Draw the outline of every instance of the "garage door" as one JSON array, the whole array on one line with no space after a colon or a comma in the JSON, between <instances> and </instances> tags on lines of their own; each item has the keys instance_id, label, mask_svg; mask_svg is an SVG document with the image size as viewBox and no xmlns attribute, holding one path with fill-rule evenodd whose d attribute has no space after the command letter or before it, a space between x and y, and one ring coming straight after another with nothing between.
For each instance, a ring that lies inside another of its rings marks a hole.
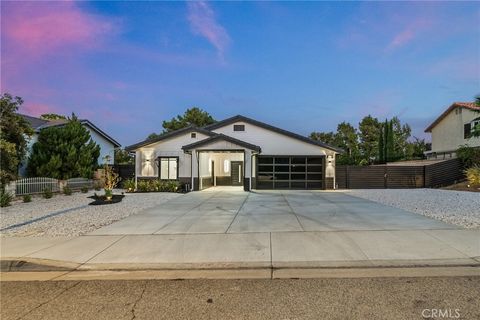
<instances>
[{"instance_id":1,"label":"garage door","mask_svg":"<svg viewBox=\"0 0 480 320\"><path fill-rule=\"evenodd\" d=\"M323 189L323 172L324 156L267 156L263 155L257 157L257 189Z\"/></svg>"}]
</instances>

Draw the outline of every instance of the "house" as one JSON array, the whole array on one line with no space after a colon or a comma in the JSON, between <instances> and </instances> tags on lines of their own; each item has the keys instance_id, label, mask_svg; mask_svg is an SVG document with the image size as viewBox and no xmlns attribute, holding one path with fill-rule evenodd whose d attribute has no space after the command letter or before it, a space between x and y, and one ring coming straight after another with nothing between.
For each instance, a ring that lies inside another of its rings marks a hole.
<instances>
[{"instance_id":1,"label":"house","mask_svg":"<svg viewBox=\"0 0 480 320\"><path fill-rule=\"evenodd\" d=\"M80 119L81 124L89 131L93 141L100 146L100 155L98 159L99 164L103 163L106 156L110 156L109 161L110 165L114 163L114 149L121 146L118 142L96 126L91 121L84 119ZM42 129L54 126L62 126L66 124L68 120L64 119L52 120L47 120L26 115L18 114L21 116L31 125L35 133L30 139L28 145L28 150L31 150L32 145L38 140L38 134ZM20 175L24 175L26 164L25 162L20 169Z\"/></svg>"},{"instance_id":2,"label":"house","mask_svg":"<svg viewBox=\"0 0 480 320\"><path fill-rule=\"evenodd\" d=\"M201 190L213 186L243 186L244 190L257 189L333 189L335 184L335 155L343 151L326 144L244 116L238 115L202 128L191 126L164 134L154 139L148 139L130 146L125 149L135 153L135 180L157 178L164 180L177 180L192 186L192 190Z\"/></svg>"},{"instance_id":3,"label":"house","mask_svg":"<svg viewBox=\"0 0 480 320\"><path fill-rule=\"evenodd\" d=\"M449 107L431 124L425 130L425 132L431 133L432 147L430 151L426 152L427 159L443 159L452 158L456 156L455 152L460 146L465 145L472 147L480 147L480 137L472 137L472 133L476 125L480 123L480 107L473 102L455 102Z\"/></svg>"}]
</instances>

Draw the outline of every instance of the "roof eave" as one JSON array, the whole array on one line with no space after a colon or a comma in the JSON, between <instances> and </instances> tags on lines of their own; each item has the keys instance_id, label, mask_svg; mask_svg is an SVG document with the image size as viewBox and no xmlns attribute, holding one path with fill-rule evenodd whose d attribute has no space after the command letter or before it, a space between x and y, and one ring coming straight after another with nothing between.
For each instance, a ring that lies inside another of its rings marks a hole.
<instances>
[{"instance_id":1,"label":"roof eave","mask_svg":"<svg viewBox=\"0 0 480 320\"><path fill-rule=\"evenodd\" d=\"M210 130L214 130L225 126L235 122L241 121L255 125L263 128L267 130L273 131L307 143L331 150L332 151L340 153L344 153L344 150L329 145L292 132L273 126L269 124L265 123L241 115L237 115L204 127L206 129Z\"/></svg>"},{"instance_id":2,"label":"roof eave","mask_svg":"<svg viewBox=\"0 0 480 320\"><path fill-rule=\"evenodd\" d=\"M174 137L180 134L185 133L192 131L200 132L201 133L211 136L212 132L209 131L199 127L190 125L184 128L179 129L175 131L170 132L163 134L156 138L152 139L147 139L138 143L125 147L125 150L129 151L133 151L139 148L162 141L166 139Z\"/></svg>"}]
</instances>

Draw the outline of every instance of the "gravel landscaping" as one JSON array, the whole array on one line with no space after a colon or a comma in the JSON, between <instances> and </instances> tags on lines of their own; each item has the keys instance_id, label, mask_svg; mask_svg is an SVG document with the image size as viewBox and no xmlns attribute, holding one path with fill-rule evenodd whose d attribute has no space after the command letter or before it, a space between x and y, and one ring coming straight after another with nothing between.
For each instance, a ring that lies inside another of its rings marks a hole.
<instances>
[{"instance_id":1,"label":"gravel landscaping","mask_svg":"<svg viewBox=\"0 0 480 320\"><path fill-rule=\"evenodd\" d=\"M175 193L144 193L126 194L121 202L109 205L95 206L87 205L94 200L88 197L94 195L93 191L86 193L75 193L70 196L59 194L50 199L45 199L39 196L33 198L31 203L18 202L9 207L1 208L0 213L0 230L10 226L27 222L33 219L41 219L41 220L21 226L1 231L2 236L75 236L85 234L99 228L140 212L145 209L159 205L169 200L183 195ZM47 215L65 211L66 212L43 219ZM118 194L123 190L117 190L113 192Z\"/></svg>"},{"instance_id":2,"label":"gravel landscaping","mask_svg":"<svg viewBox=\"0 0 480 320\"><path fill-rule=\"evenodd\" d=\"M470 229L480 229L480 195L474 192L456 191L433 189L375 189L371 190L364 189L360 190L352 190L346 191L351 195L363 198L419 214Z\"/></svg>"}]
</instances>

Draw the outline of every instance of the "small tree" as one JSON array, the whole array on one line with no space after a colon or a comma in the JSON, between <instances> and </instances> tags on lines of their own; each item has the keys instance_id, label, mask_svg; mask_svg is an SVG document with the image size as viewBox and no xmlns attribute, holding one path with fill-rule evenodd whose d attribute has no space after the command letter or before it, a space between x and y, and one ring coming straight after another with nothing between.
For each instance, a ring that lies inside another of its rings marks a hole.
<instances>
[{"instance_id":1,"label":"small tree","mask_svg":"<svg viewBox=\"0 0 480 320\"><path fill-rule=\"evenodd\" d=\"M310 138L314 140L322 142L328 144L332 146L337 146L336 135L334 132L313 132L310 134Z\"/></svg>"},{"instance_id":2,"label":"small tree","mask_svg":"<svg viewBox=\"0 0 480 320\"><path fill-rule=\"evenodd\" d=\"M89 131L80 123L75 115L73 115L65 125L45 128L40 131L37 142L32 146L32 152L28 161L27 172L29 176L42 176L65 180L74 177L80 177L91 178L97 165L98 158L100 154L100 148L91 138Z\"/></svg>"},{"instance_id":3,"label":"small tree","mask_svg":"<svg viewBox=\"0 0 480 320\"><path fill-rule=\"evenodd\" d=\"M367 163L371 163L373 160L378 158L379 142L379 137L381 130L381 124L378 119L368 115L361 120L358 127L359 129L359 141L360 139L359 147L362 157Z\"/></svg>"},{"instance_id":4,"label":"small tree","mask_svg":"<svg viewBox=\"0 0 480 320\"><path fill-rule=\"evenodd\" d=\"M113 195L113 190L117 185L120 181L119 173L118 175L109 164L110 156L107 155L104 159L104 186L105 196L107 200L111 200Z\"/></svg>"},{"instance_id":5,"label":"small tree","mask_svg":"<svg viewBox=\"0 0 480 320\"><path fill-rule=\"evenodd\" d=\"M134 159L132 155L127 151L124 149L122 149L118 148L114 150L115 157L114 158L115 165L116 164L120 165L125 164L134 164Z\"/></svg>"},{"instance_id":6,"label":"small tree","mask_svg":"<svg viewBox=\"0 0 480 320\"><path fill-rule=\"evenodd\" d=\"M17 114L19 107L23 104L23 100L19 97L13 97L9 93L4 93L0 99L0 180L2 190L8 182L15 180L18 176L18 170L20 165L26 154L27 150L28 137L34 133L32 128L24 118Z\"/></svg>"},{"instance_id":7,"label":"small tree","mask_svg":"<svg viewBox=\"0 0 480 320\"><path fill-rule=\"evenodd\" d=\"M66 120L67 118L66 116L53 113L49 113L47 114L43 114L39 117L42 119L47 120Z\"/></svg>"},{"instance_id":8,"label":"small tree","mask_svg":"<svg viewBox=\"0 0 480 320\"><path fill-rule=\"evenodd\" d=\"M195 125L201 127L211 124L215 123L216 121L209 113L197 107L192 107L194 108L187 109L183 115L179 115L175 118L173 118L169 121L163 121L162 125L164 129L164 132L168 132L177 130L186 127L190 125Z\"/></svg>"}]
</instances>

